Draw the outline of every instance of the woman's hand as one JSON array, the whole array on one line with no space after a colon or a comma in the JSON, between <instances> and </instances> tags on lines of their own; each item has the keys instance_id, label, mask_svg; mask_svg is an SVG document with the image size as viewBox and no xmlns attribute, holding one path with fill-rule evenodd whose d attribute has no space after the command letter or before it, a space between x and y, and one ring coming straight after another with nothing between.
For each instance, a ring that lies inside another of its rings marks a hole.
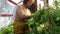
<instances>
[{"instance_id":1,"label":"woman's hand","mask_svg":"<svg viewBox=\"0 0 60 34\"><path fill-rule=\"evenodd\" d=\"M34 16L34 14L31 14L31 16Z\"/></svg>"}]
</instances>

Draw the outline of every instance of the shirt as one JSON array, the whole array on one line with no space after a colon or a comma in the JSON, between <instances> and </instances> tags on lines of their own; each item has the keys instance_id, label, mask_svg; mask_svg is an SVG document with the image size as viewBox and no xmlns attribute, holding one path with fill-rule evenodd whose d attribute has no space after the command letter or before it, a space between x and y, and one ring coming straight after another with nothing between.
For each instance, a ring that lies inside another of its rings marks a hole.
<instances>
[{"instance_id":1,"label":"shirt","mask_svg":"<svg viewBox=\"0 0 60 34\"><path fill-rule=\"evenodd\" d=\"M18 4L16 9L16 13L15 20L18 20L25 21L25 20L30 18L31 17L31 13L29 9L27 8L22 4Z\"/></svg>"}]
</instances>

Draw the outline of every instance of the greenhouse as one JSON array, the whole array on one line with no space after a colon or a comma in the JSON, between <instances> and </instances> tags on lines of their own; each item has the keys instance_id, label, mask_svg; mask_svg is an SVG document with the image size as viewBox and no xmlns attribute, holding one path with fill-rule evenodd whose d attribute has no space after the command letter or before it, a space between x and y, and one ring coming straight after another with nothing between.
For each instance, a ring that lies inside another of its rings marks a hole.
<instances>
[{"instance_id":1,"label":"greenhouse","mask_svg":"<svg viewBox=\"0 0 60 34\"><path fill-rule=\"evenodd\" d=\"M0 34L60 34L60 0L0 0Z\"/></svg>"}]
</instances>

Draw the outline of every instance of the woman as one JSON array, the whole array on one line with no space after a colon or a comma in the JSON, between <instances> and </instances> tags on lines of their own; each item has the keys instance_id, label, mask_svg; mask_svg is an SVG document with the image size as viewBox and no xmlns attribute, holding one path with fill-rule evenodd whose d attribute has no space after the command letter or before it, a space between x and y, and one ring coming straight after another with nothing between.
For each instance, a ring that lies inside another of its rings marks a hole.
<instances>
[{"instance_id":1,"label":"woman","mask_svg":"<svg viewBox=\"0 0 60 34\"><path fill-rule=\"evenodd\" d=\"M27 19L31 18L32 14L28 8L32 5L33 2L34 4L34 0L24 0L22 5L21 3L20 5L20 3L17 5L16 14L14 22L14 34L27 34L27 33L29 30L29 26L26 24L27 20Z\"/></svg>"}]
</instances>

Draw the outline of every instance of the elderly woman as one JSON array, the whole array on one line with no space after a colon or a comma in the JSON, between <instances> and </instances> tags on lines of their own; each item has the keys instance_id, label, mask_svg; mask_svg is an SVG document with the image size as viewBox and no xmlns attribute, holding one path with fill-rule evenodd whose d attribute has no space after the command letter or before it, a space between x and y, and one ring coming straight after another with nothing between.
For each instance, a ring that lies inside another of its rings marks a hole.
<instances>
[{"instance_id":1,"label":"elderly woman","mask_svg":"<svg viewBox=\"0 0 60 34\"><path fill-rule=\"evenodd\" d=\"M21 3L20 5L20 3L17 5L16 14L14 22L14 34L27 34L28 30L29 32L29 27L26 23L29 18L31 18L32 14L28 8L32 5L33 2L34 4L34 0L24 0L22 5Z\"/></svg>"}]
</instances>

